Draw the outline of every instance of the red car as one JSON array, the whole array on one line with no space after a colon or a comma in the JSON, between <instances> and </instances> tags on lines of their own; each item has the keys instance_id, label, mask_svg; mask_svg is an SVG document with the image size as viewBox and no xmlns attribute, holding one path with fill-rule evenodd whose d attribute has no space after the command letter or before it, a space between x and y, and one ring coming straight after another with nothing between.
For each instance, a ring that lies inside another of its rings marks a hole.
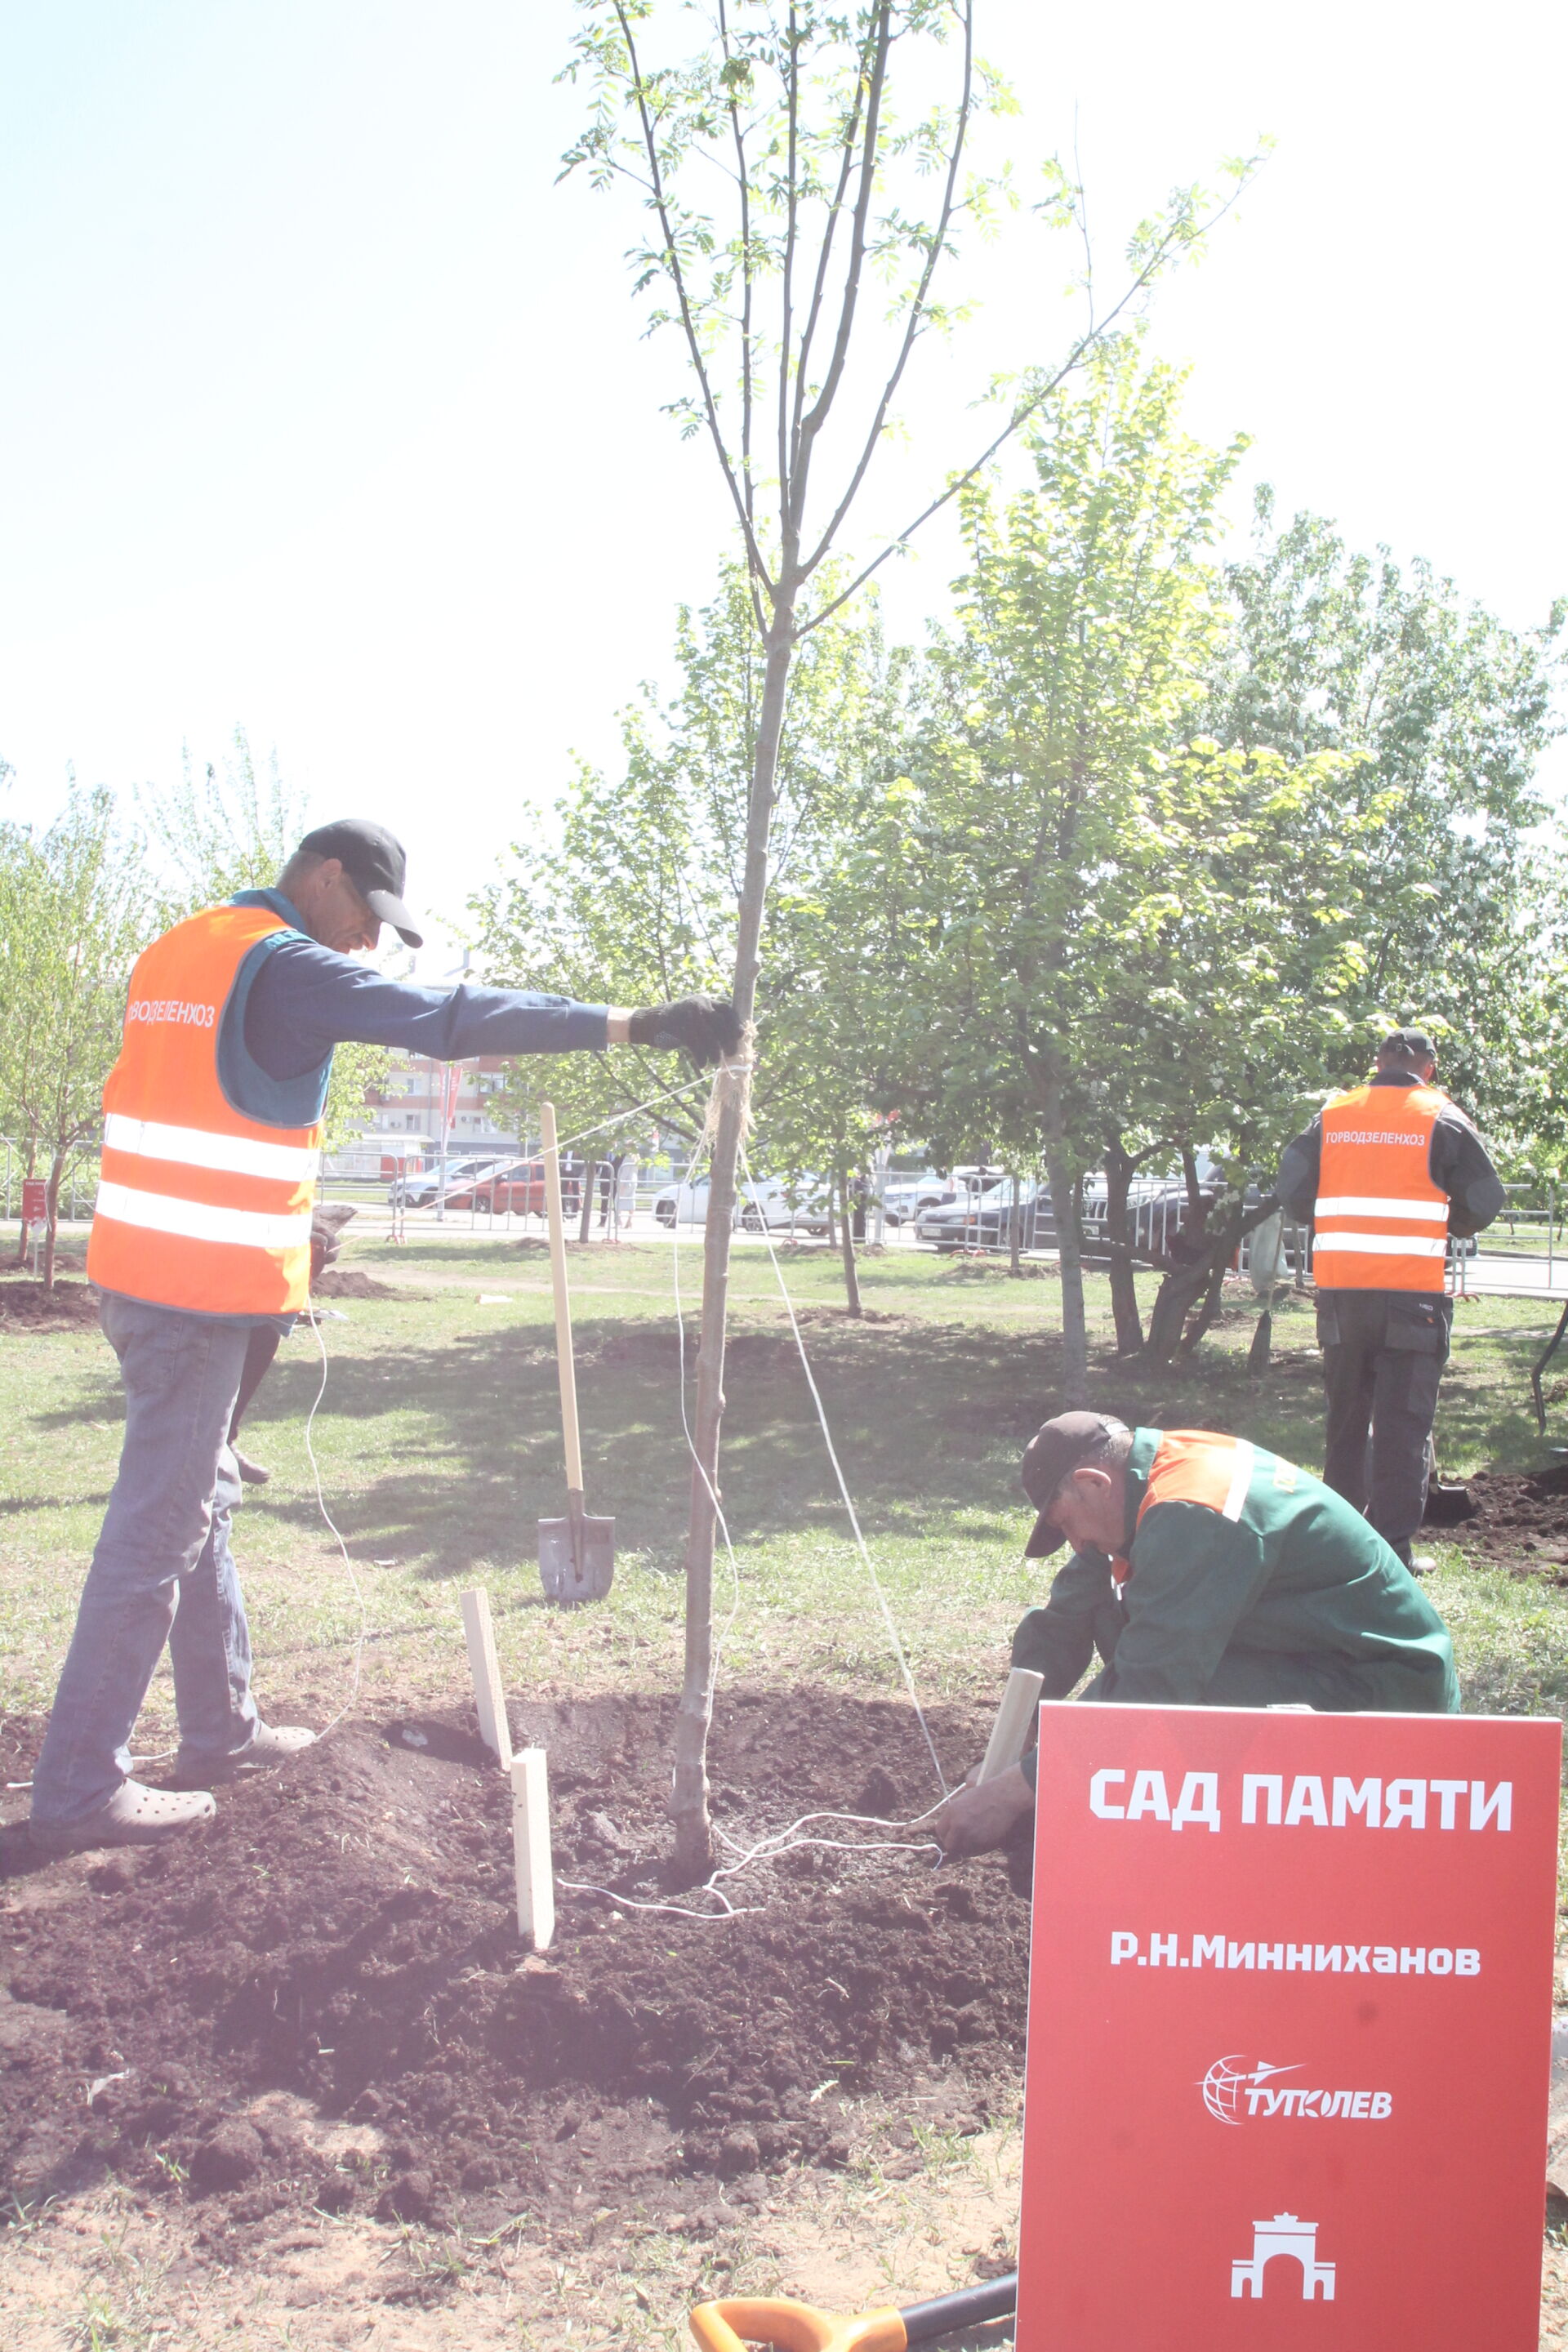
<instances>
[{"instance_id":1,"label":"red car","mask_svg":"<svg viewBox=\"0 0 1568 2352\"><path fill-rule=\"evenodd\" d=\"M543 1160L519 1160L491 1167L467 1183L450 1191L446 1198L448 1209L470 1208L482 1212L489 1212L544 1214L545 1204Z\"/></svg>"}]
</instances>

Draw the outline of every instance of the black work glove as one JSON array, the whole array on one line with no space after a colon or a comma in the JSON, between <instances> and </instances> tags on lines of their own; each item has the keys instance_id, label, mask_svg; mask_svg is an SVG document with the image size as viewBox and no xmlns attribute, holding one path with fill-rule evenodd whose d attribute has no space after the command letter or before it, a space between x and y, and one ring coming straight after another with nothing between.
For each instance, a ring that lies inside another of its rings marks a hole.
<instances>
[{"instance_id":1,"label":"black work glove","mask_svg":"<svg viewBox=\"0 0 1568 2352\"><path fill-rule=\"evenodd\" d=\"M740 1049L742 1028L730 1000L702 994L631 1012L628 1023L628 1042L665 1051L682 1050L689 1054L700 1068L708 1067Z\"/></svg>"}]
</instances>

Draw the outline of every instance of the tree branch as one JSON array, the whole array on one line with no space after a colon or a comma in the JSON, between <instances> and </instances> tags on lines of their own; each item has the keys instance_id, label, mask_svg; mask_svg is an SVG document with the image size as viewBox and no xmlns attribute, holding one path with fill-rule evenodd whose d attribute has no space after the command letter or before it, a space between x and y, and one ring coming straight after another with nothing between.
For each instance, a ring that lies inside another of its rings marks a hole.
<instances>
[{"instance_id":1,"label":"tree branch","mask_svg":"<svg viewBox=\"0 0 1568 2352\"><path fill-rule=\"evenodd\" d=\"M862 100L868 85L870 47L875 37L873 19L856 77L854 100L843 141L838 181L828 212L806 323L802 337L795 371L795 396L791 432L792 464L798 449L806 388L809 356L820 314L833 246L859 138Z\"/></svg>"},{"instance_id":2,"label":"tree branch","mask_svg":"<svg viewBox=\"0 0 1568 2352\"><path fill-rule=\"evenodd\" d=\"M747 524L754 527L754 497L752 465L752 443L754 392L752 342L752 277L750 219L750 183L744 140L734 89L731 84L729 112L736 154L741 226L742 283L742 474ZM727 66L731 60L725 0L719 0L719 22L721 44Z\"/></svg>"},{"instance_id":3,"label":"tree branch","mask_svg":"<svg viewBox=\"0 0 1568 2352\"><path fill-rule=\"evenodd\" d=\"M1240 187L1195 228L1181 220L1173 221L1101 324L1081 335L1056 373L1016 408L1006 425L974 461L951 482L895 539L889 541L828 604L795 626L796 641L819 625L858 593L858 589L929 520L981 473L999 451L1081 363L1090 349L1107 339L1116 323L1156 278L1176 246L1198 243L1231 209L1239 195ZM833 525L805 571L814 568L826 551Z\"/></svg>"},{"instance_id":4,"label":"tree branch","mask_svg":"<svg viewBox=\"0 0 1568 2352\"><path fill-rule=\"evenodd\" d=\"M876 42L868 85L858 194L852 225L851 244L833 351L822 389L800 425L795 468L789 485L790 504L796 539L804 523L805 501L812 446L829 414L846 368L867 245L870 206L875 189L880 110L891 37L891 0L880 0L876 20ZM929 257L921 291L929 285L932 257ZM821 560L821 550L804 569L805 577ZM832 536L832 525L822 547Z\"/></svg>"},{"instance_id":5,"label":"tree branch","mask_svg":"<svg viewBox=\"0 0 1568 2352\"><path fill-rule=\"evenodd\" d=\"M924 267L912 299L893 371L881 387L881 396L859 460L847 483L801 576L808 580L825 556L858 492L877 449L886 420L926 314L926 300L947 238L959 184L959 164L963 159L963 140L969 132L969 116L973 106L973 76L975 72L975 29L973 26L973 0L963 0L963 84L942 193L942 207L933 228ZM839 334L823 390L802 427L802 445L808 445L826 421L844 363L861 270L857 257L852 287L847 287ZM881 97L881 79L886 74L886 42L881 42L877 58L877 84L868 105L868 152L872 132L872 116ZM860 241L860 207L856 207L856 237Z\"/></svg>"},{"instance_id":6,"label":"tree branch","mask_svg":"<svg viewBox=\"0 0 1568 2352\"><path fill-rule=\"evenodd\" d=\"M700 345L666 194L654 123L624 0L613 0L626 47L643 139L651 173L651 196L665 240L664 266L676 291L689 356L700 384L710 433L742 529L751 565L772 596L775 589L752 524L747 507L720 423L716 403Z\"/></svg>"},{"instance_id":7,"label":"tree branch","mask_svg":"<svg viewBox=\"0 0 1568 2352\"><path fill-rule=\"evenodd\" d=\"M794 268L798 226L798 120L799 83L795 8L792 2L788 14L787 104L787 194L785 242L782 275L781 311L782 315L778 366L777 454L781 536L781 576L787 577L793 569L795 532L791 530L791 477L788 420Z\"/></svg>"}]
</instances>

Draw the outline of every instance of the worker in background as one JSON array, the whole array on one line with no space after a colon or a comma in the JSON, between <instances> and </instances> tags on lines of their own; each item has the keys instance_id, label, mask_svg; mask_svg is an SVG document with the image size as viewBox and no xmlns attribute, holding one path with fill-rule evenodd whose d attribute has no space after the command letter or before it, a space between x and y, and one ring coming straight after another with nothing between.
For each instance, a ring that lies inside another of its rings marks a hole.
<instances>
[{"instance_id":1,"label":"worker in background","mask_svg":"<svg viewBox=\"0 0 1568 2352\"><path fill-rule=\"evenodd\" d=\"M144 951L132 972L121 1052L106 1085L101 1178L87 1257L104 1330L120 1360L127 1404L123 1449L33 1782L31 1838L45 1852L156 1843L214 1813L213 1785L300 1751L311 1732L263 1723L254 1702L246 1612L229 1547L229 1517L241 1489L228 1437L253 1329L288 1328L306 1302L322 1117L334 1045L357 1040L448 1061L478 1055L601 1050L620 1043L689 1052L700 1066L736 1048L740 1026L728 1002L700 996L631 1013L554 996L464 986L438 991L392 982L353 958L376 947L384 922L413 948L423 943L405 901L405 854L383 826L349 819L308 834L272 889L245 891L176 925ZM147 1789L130 1777L131 1734L165 1642L170 1649L181 1740L168 1790Z\"/></svg>"},{"instance_id":2,"label":"worker in background","mask_svg":"<svg viewBox=\"0 0 1568 2352\"><path fill-rule=\"evenodd\" d=\"M1288 1213L1315 1225L1313 1261L1327 1401L1324 1480L1369 1518L1405 1564L1423 1573L1433 1562L1413 1557L1412 1544L1424 1516L1432 1465L1432 1436L1441 1373L1449 1348L1453 1304L1446 1292L1447 1241L1473 1236L1491 1223L1504 1205L1505 1192L1472 1121L1435 1085L1436 1049L1425 1031L1402 1027L1384 1038L1369 1082L1334 1098L1282 1155L1276 1189Z\"/></svg>"},{"instance_id":3,"label":"worker in background","mask_svg":"<svg viewBox=\"0 0 1568 2352\"><path fill-rule=\"evenodd\" d=\"M1044 1605L1026 1613L1014 1640L1012 1664L1041 1672L1043 1698L1068 1698L1098 1653L1102 1669L1082 1696L1092 1701L1242 1707L1295 1704L1330 1711L1453 1712L1460 1705L1449 1640L1442 1621L1391 1549L1361 1514L1316 1478L1245 1440L1207 1431L1131 1430L1113 1417L1079 1411L1047 1422L1025 1452L1021 1479L1037 1514L1025 1556L1050 1557L1067 1541L1073 1548ZM935 1816L934 1833L950 1855L1000 1845L1033 1809L1037 1759L1033 1753L986 1782L965 1784Z\"/></svg>"}]
</instances>

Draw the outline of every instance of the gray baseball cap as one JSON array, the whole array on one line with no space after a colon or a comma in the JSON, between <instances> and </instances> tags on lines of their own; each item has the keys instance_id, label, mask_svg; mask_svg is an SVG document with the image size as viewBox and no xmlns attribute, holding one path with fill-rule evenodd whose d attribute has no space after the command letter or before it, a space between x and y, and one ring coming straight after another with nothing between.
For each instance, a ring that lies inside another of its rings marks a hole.
<instances>
[{"instance_id":1,"label":"gray baseball cap","mask_svg":"<svg viewBox=\"0 0 1568 2352\"><path fill-rule=\"evenodd\" d=\"M301 851L324 858L336 858L374 914L397 930L405 946L417 949L423 945L423 937L403 898L406 877L406 855L401 843L385 828L368 819L337 820L314 829L299 845Z\"/></svg>"}]
</instances>

